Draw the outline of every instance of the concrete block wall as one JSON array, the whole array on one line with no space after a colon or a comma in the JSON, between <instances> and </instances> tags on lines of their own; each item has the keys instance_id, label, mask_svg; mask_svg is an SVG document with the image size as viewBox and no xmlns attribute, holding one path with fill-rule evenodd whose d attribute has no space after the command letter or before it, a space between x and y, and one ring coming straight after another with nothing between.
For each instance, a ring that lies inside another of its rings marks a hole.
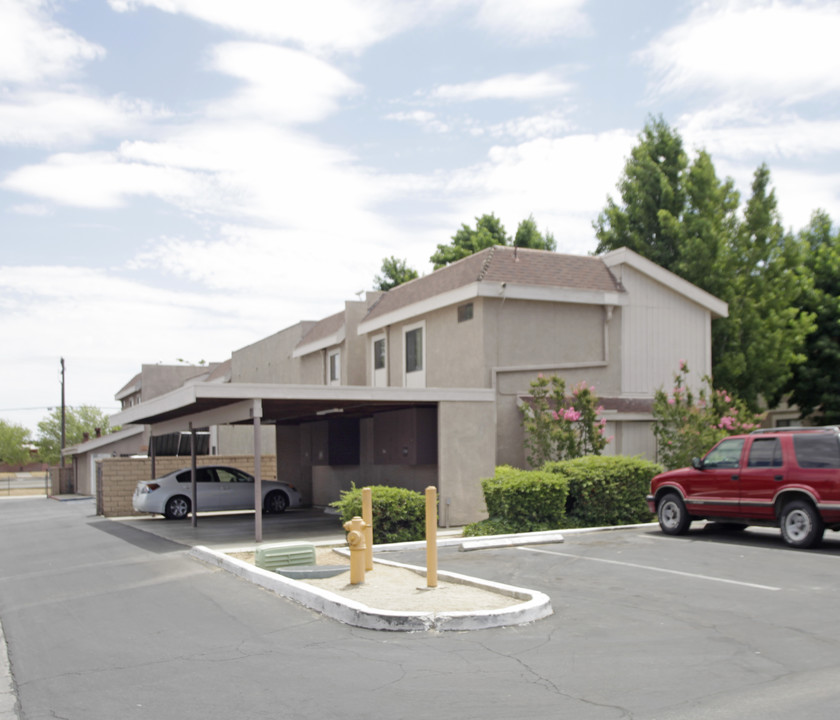
<instances>
[{"instance_id":1,"label":"concrete block wall","mask_svg":"<svg viewBox=\"0 0 840 720\"><path fill-rule=\"evenodd\" d=\"M133 511L132 498L137 483L143 480L151 479L151 458L104 458L98 462L97 513L109 517L120 517L143 514ZM254 457L245 455L227 456L198 456L196 466L215 465L225 465L235 467L249 473L254 474ZM174 471L190 466L190 457L156 457L156 476L160 477ZM275 480L277 471L276 455L262 455L261 460L261 474L263 480Z\"/></svg>"}]
</instances>

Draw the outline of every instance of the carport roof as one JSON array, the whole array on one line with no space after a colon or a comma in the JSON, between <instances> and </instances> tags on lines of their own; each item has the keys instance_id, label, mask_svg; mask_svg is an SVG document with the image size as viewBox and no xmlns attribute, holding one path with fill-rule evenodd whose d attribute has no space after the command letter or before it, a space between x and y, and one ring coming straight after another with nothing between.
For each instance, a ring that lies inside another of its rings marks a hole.
<instances>
[{"instance_id":1,"label":"carport roof","mask_svg":"<svg viewBox=\"0 0 840 720\"><path fill-rule=\"evenodd\" d=\"M435 404L441 402L495 402L495 392L491 389L453 388L399 388L393 387L280 385L256 383L199 384L178 389L128 408L111 417L111 425L149 424L155 434L223 424L250 424L256 416L264 423L299 424L337 415L344 417L366 417L378 412Z\"/></svg>"}]
</instances>

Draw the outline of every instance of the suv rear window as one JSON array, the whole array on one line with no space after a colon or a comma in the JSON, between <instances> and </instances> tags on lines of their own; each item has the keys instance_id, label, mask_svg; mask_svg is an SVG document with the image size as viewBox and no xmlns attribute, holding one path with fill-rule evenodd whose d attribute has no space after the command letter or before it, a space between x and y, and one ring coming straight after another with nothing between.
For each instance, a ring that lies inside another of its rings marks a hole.
<instances>
[{"instance_id":1,"label":"suv rear window","mask_svg":"<svg viewBox=\"0 0 840 720\"><path fill-rule=\"evenodd\" d=\"M837 436L833 434L798 434L793 436L796 459L799 466L803 468L840 468L840 443Z\"/></svg>"}]
</instances>

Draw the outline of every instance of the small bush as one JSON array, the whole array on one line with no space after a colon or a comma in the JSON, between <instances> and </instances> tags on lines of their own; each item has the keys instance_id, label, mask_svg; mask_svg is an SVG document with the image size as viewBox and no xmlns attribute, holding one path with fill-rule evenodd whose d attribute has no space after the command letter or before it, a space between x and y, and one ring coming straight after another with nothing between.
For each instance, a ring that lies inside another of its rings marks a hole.
<instances>
[{"instance_id":1,"label":"small bush","mask_svg":"<svg viewBox=\"0 0 840 720\"><path fill-rule=\"evenodd\" d=\"M569 493L567 506L568 526L583 527L592 527L631 524L651 521L651 514L646 505L645 496L649 491L651 479L663 470L660 465L637 457L615 456L590 456L571 460L549 463L542 467L544 471L564 477L568 480Z\"/></svg>"},{"instance_id":2,"label":"small bush","mask_svg":"<svg viewBox=\"0 0 840 720\"><path fill-rule=\"evenodd\" d=\"M541 471L527 471L505 466L498 466L493 478L485 478L481 482L490 519L495 525L485 522L482 526L470 529L477 534L489 534L478 530L503 527L505 533L526 532L558 528L562 525L568 491L568 484L564 477Z\"/></svg>"},{"instance_id":3,"label":"small bush","mask_svg":"<svg viewBox=\"0 0 840 720\"><path fill-rule=\"evenodd\" d=\"M514 534L518 532L516 527L504 520L497 518L489 518L484 520L469 524L464 527L463 536L468 537Z\"/></svg>"},{"instance_id":4,"label":"small bush","mask_svg":"<svg viewBox=\"0 0 840 720\"><path fill-rule=\"evenodd\" d=\"M407 489L385 486L371 486L371 494L373 525L373 540L375 544L381 544L421 540L425 539L425 494ZM330 504L339 510L342 525L354 517L362 515L361 489L354 486L350 491L342 491L340 499Z\"/></svg>"}]
</instances>

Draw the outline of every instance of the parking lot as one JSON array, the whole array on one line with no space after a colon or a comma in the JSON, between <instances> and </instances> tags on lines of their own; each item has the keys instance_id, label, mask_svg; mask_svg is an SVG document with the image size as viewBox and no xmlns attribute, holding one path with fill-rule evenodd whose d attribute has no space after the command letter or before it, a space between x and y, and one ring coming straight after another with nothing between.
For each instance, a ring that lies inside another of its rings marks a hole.
<instances>
[{"instance_id":1,"label":"parking lot","mask_svg":"<svg viewBox=\"0 0 840 720\"><path fill-rule=\"evenodd\" d=\"M25 717L102 718L122 716L130 706L132 717L247 717L402 718L536 718L693 720L703 718L834 718L840 694L840 628L836 607L840 537L828 532L823 549L791 551L773 529L752 529L733 535L700 525L685 537L665 537L654 525L596 533L567 533L565 543L465 552L442 547L440 568L539 590L551 596L554 615L529 625L461 633L385 633L345 626L186 557L185 547L148 531L173 524L104 521L83 504L14 499L0 503L0 541L3 545L0 610ZM423 550L387 553L388 558L422 565ZM198 524L220 533L226 521L208 522ZM234 517L230 527L247 521Z\"/></svg>"}]
</instances>

